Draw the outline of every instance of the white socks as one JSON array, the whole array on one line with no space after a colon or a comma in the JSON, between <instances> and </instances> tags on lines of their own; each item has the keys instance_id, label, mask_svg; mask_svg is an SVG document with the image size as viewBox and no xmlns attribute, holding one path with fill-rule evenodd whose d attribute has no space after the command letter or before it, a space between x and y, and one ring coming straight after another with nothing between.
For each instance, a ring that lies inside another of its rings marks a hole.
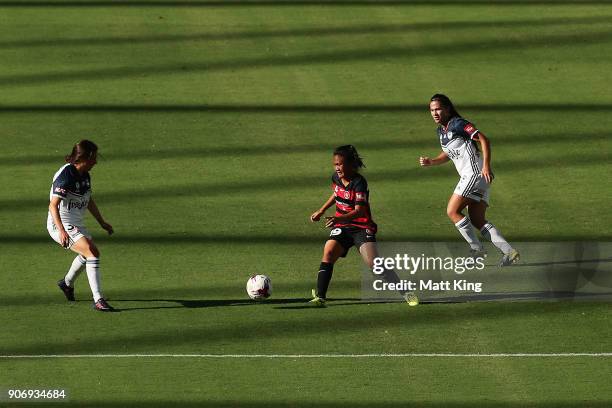
<instances>
[{"instance_id":1,"label":"white socks","mask_svg":"<svg viewBox=\"0 0 612 408\"><path fill-rule=\"evenodd\" d=\"M73 261L71 266L64 279L65 283L70 287L73 287L74 282L81 272L86 263L86 258L79 254Z\"/></svg>"},{"instance_id":2,"label":"white socks","mask_svg":"<svg viewBox=\"0 0 612 408\"><path fill-rule=\"evenodd\" d=\"M93 295L94 302L96 302L103 297L101 293L100 287L99 258L93 257L88 257L86 260L86 269L90 287Z\"/></svg>"},{"instance_id":3,"label":"white socks","mask_svg":"<svg viewBox=\"0 0 612 408\"><path fill-rule=\"evenodd\" d=\"M509 254L513 249L509 243L507 242L494 225L487 221L480 231L481 231L482 236L489 240L505 255Z\"/></svg>"},{"instance_id":4,"label":"white socks","mask_svg":"<svg viewBox=\"0 0 612 408\"><path fill-rule=\"evenodd\" d=\"M471 224L470 219L466 216L455 224L456 227L460 233L468 243L470 245L471 249L479 251L482 250L482 245L477 237L475 232Z\"/></svg>"}]
</instances>

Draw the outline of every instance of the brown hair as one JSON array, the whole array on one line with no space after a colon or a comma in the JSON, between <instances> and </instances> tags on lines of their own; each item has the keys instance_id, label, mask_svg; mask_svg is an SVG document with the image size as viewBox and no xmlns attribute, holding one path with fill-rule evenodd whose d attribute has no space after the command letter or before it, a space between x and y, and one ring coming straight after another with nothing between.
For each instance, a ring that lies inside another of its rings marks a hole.
<instances>
[{"instance_id":1,"label":"brown hair","mask_svg":"<svg viewBox=\"0 0 612 408\"><path fill-rule=\"evenodd\" d=\"M72 151L69 155L65 156L65 162L73 164L81 162L85 160L89 160L96 156L98 148L94 142L87 140L81 140L74 145Z\"/></svg>"},{"instance_id":2,"label":"brown hair","mask_svg":"<svg viewBox=\"0 0 612 408\"><path fill-rule=\"evenodd\" d=\"M356 170L363 167L366 168L362 158L358 153L356 149L353 145L344 145L338 147L334 150L333 155L338 155L343 157L347 164L351 166Z\"/></svg>"},{"instance_id":3,"label":"brown hair","mask_svg":"<svg viewBox=\"0 0 612 408\"><path fill-rule=\"evenodd\" d=\"M444 107L448 109L450 114L450 117L460 116L450 99L449 97L443 94L435 94L430 98L430 102L437 101Z\"/></svg>"}]
</instances>

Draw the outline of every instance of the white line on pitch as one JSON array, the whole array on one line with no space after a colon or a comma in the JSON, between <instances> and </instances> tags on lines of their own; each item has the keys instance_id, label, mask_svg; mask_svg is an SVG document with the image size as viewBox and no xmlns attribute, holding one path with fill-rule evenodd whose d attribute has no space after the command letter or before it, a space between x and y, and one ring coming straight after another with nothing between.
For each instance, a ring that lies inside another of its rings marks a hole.
<instances>
[{"instance_id":1,"label":"white line on pitch","mask_svg":"<svg viewBox=\"0 0 612 408\"><path fill-rule=\"evenodd\" d=\"M274 359L341 358L349 359L354 358L415 358L419 357L440 358L545 358L568 357L612 357L612 353L604 353L485 353L481 354L475 353L390 353L368 354L74 354L28 355L0 355L0 359L33 359L88 358L199 358L220 359L224 358L235 359L252 359L256 358L265 359Z\"/></svg>"}]
</instances>

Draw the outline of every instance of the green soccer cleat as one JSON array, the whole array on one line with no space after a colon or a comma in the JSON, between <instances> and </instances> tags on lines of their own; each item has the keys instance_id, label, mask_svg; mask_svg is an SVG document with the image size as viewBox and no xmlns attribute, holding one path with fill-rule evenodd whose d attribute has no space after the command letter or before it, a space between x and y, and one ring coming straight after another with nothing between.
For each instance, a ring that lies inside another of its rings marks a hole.
<instances>
[{"instance_id":1,"label":"green soccer cleat","mask_svg":"<svg viewBox=\"0 0 612 408\"><path fill-rule=\"evenodd\" d=\"M315 288L314 290L313 288L311 294L312 292L313 299L312 299L308 302L310 306L317 307L326 307L325 301L326 302L325 298L324 298L317 296Z\"/></svg>"},{"instance_id":2,"label":"green soccer cleat","mask_svg":"<svg viewBox=\"0 0 612 408\"><path fill-rule=\"evenodd\" d=\"M505 266L509 266L515 264L520 260L520 256L519 252L513 249L510 253L503 255L499 265L501 267Z\"/></svg>"},{"instance_id":3,"label":"green soccer cleat","mask_svg":"<svg viewBox=\"0 0 612 408\"><path fill-rule=\"evenodd\" d=\"M404 298L408 305L412 307L415 306L419 305L419 300L417 296L412 292L407 292L404 294Z\"/></svg>"}]
</instances>

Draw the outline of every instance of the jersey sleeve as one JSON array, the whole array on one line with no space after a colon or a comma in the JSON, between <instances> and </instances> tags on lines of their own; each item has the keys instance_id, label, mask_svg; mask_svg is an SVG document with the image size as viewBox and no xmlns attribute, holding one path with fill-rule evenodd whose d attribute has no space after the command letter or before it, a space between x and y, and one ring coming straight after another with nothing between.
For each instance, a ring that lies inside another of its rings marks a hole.
<instances>
[{"instance_id":1,"label":"jersey sleeve","mask_svg":"<svg viewBox=\"0 0 612 408\"><path fill-rule=\"evenodd\" d=\"M455 131L462 135L465 139L470 140L478 140L478 136L479 131L474 124L462 118L457 121L456 127Z\"/></svg>"},{"instance_id":2,"label":"jersey sleeve","mask_svg":"<svg viewBox=\"0 0 612 408\"><path fill-rule=\"evenodd\" d=\"M71 189L74 182L73 178L70 172L68 166L54 179L52 187L52 195L58 197L62 198L66 198L68 193Z\"/></svg>"},{"instance_id":3,"label":"jersey sleeve","mask_svg":"<svg viewBox=\"0 0 612 408\"><path fill-rule=\"evenodd\" d=\"M355 184L354 188L355 194L355 205L368 205L368 195L369 195L367 182L364 177L360 177Z\"/></svg>"}]
</instances>

